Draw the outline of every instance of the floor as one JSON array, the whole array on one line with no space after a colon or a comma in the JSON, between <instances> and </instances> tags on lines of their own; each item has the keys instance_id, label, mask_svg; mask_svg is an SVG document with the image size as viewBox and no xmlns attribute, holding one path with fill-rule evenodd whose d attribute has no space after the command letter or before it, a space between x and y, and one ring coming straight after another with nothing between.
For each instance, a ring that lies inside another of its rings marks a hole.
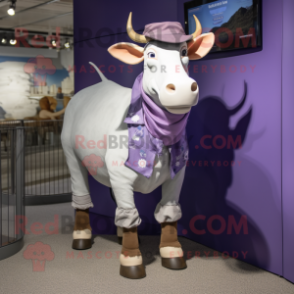
<instances>
[{"instance_id":1,"label":"floor","mask_svg":"<svg viewBox=\"0 0 294 294\"><path fill-rule=\"evenodd\" d=\"M146 266L147 277L141 280L130 280L119 276L119 263L118 256L120 248L116 241L116 236L108 235L95 237L95 242L91 250L81 251L75 251L71 249L71 236L73 220L73 210L68 202L64 204L26 207L26 214L28 221L26 227L25 246L19 253L7 259L0 261L0 293L8 294L13 293L116 293L159 293L236 294L250 293L255 294L281 293L286 294L294 294L294 285L281 277L262 270L232 258L223 258L219 255L206 257L207 252L212 250L188 239L180 238L184 251L200 251L200 257L187 260L188 268L182 271L172 271L162 267L158 253L159 236L141 236L141 250Z\"/></svg>"}]
</instances>

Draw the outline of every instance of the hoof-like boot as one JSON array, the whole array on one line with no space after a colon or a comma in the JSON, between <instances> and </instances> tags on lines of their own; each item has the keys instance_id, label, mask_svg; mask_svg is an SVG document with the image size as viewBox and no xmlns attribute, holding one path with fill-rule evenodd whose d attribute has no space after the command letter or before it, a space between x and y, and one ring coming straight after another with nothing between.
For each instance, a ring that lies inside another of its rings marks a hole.
<instances>
[{"instance_id":1,"label":"hoof-like boot","mask_svg":"<svg viewBox=\"0 0 294 294\"><path fill-rule=\"evenodd\" d=\"M180 243L178 242L177 229L177 222L173 222L171 223L162 223L161 226L162 229L161 234L160 253L162 261L162 266L169 269L175 270L179 270L187 268L186 259L185 261L184 255Z\"/></svg>"},{"instance_id":2,"label":"hoof-like boot","mask_svg":"<svg viewBox=\"0 0 294 294\"><path fill-rule=\"evenodd\" d=\"M143 264L141 253L139 249L139 244L138 240L137 227L129 229L124 228L123 231L122 247L122 251L120 257L120 275L126 278L133 279L140 279L146 276L145 268Z\"/></svg>"},{"instance_id":3,"label":"hoof-like boot","mask_svg":"<svg viewBox=\"0 0 294 294\"><path fill-rule=\"evenodd\" d=\"M90 249L92 246L92 235L89 216L89 209L85 210L76 209L75 222L73 237L72 248L77 250L81 250Z\"/></svg>"}]
</instances>

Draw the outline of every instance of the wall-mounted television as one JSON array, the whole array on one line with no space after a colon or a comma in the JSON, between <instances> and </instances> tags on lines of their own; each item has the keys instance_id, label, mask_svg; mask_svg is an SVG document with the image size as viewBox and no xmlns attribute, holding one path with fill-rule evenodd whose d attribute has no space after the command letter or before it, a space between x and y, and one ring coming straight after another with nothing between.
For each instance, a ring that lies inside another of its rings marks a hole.
<instances>
[{"instance_id":1,"label":"wall-mounted television","mask_svg":"<svg viewBox=\"0 0 294 294\"><path fill-rule=\"evenodd\" d=\"M195 31L196 27L195 21L193 15L195 15L199 20L202 26L202 33L213 32L216 36L214 45L210 53L215 52L222 52L232 50L248 49L257 48L262 46L261 9L261 0L196 0L184 3L185 13L185 28L187 34L191 34Z\"/></svg>"}]
</instances>

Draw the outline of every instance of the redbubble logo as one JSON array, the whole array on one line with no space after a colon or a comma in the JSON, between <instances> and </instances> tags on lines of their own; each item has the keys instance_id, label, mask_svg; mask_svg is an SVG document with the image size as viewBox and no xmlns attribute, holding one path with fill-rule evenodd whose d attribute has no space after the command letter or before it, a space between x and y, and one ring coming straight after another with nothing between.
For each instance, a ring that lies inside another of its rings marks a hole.
<instances>
[{"instance_id":1,"label":"redbubble logo","mask_svg":"<svg viewBox=\"0 0 294 294\"><path fill-rule=\"evenodd\" d=\"M44 36L40 34L36 34L32 35L27 29L23 28L15 28L15 38L17 42L16 47L20 47L32 48L30 47L39 48L46 47L50 48L54 48L56 46L58 49L60 46L60 28L56 26L56 30L55 35L50 34L45 37ZM55 41L55 45L52 44L53 39Z\"/></svg>"},{"instance_id":2,"label":"redbubble logo","mask_svg":"<svg viewBox=\"0 0 294 294\"><path fill-rule=\"evenodd\" d=\"M51 250L51 246L47 244L45 244L41 242L35 242L37 243L28 245L26 249L23 253L23 257L28 260L32 260L32 266L33 272L43 272L45 271L45 267L46 261L51 261L54 259L55 255L53 251Z\"/></svg>"},{"instance_id":3,"label":"redbubble logo","mask_svg":"<svg viewBox=\"0 0 294 294\"><path fill-rule=\"evenodd\" d=\"M55 74L57 68L53 65L52 60L41 55L38 55L37 57L29 59L27 63L26 63L24 67L24 71L29 74L33 74L34 78L34 86L46 86L46 79L47 75L51 75Z\"/></svg>"},{"instance_id":4,"label":"redbubble logo","mask_svg":"<svg viewBox=\"0 0 294 294\"><path fill-rule=\"evenodd\" d=\"M203 235L209 233L213 235L219 235L224 233L228 235L238 235L243 233L243 235L248 235L248 224L246 215L241 216L238 223L233 215L228 215L227 223L223 216L219 215L213 215L208 218L204 215L195 215L190 221L189 225L190 229L194 234L199 235ZM204 228L200 229L196 227L196 221L202 221L206 222L206 229ZM217 229L214 228L213 223L219 223L219 228ZM185 228L182 232L184 235L187 234L187 230Z\"/></svg>"},{"instance_id":5,"label":"redbubble logo","mask_svg":"<svg viewBox=\"0 0 294 294\"><path fill-rule=\"evenodd\" d=\"M104 134L103 139L97 141L91 140L86 141L85 137L82 135L75 135L75 149L108 149L117 149L128 148L128 136L124 135L108 135ZM242 136L240 135L233 136L231 135L226 136L222 135L217 135L213 136L209 135L203 135L200 139L199 145L195 145L195 149L199 149L200 147L204 149L242 149ZM144 147L144 141L146 140L147 145L152 138L148 137L143 139L142 137L140 147ZM192 138L189 138L188 142L189 144Z\"/></svg>"},{"instance_id":6,"label":"redbubble logo","mask_svg":"<svg viewBox=\"0 0 294 294\"><path fill-rule=\"evenodd\" d=\"M82 162L83 166L87 167L88 170L91 175L97 175L97 169L103 167L104 164L102 160L101 161L101 157L94 154L91 154L91 155L84 157L83 161Z\"/></svg>"},{"instance_id":7,"label":"redbubble logo","mask_svg":"<svg viewBox=\"0 0 294 294\"><path fill-rule=\"evenodd\" d=\"M200 65L196 64L192 65L190 63L186 69L186 72L190 73L201 74L234 74L239 73L243 74L248 73L252 73L252 74L256 73L256 64L250 64L245 65L245 64L240 65L232 64L228 65L220 64L222 65L212 64L204 64ZM97 64L97 68L98 67L102 73L107 73L114 74L112 73L132 74L134 71L132 65L118 64ZM73 71L80 74L97 74L97 73L93 66L89 64L79 64L81 65L68 66L67 71ZM155 66L153 67L152 72L156 72L158 71L162 73L166 73L166 66L162 65L159 69ZM173 72L180 73L180 65L177 65L173 68ZM144 71L146 68L144 65Z\"/></svg>"}]
</instances>

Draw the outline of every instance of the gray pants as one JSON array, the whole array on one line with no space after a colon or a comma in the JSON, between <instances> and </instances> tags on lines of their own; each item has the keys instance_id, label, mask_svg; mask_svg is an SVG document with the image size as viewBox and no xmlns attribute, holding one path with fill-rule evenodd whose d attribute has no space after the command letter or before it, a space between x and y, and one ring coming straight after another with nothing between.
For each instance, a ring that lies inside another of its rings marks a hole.
<instances>
[{"instance_id":1,"label":"gray pants","mask_svg":"<svg viewBox=\"0 0 294 294\"><path fill-rule=\"evenodd\" d=\"M169 180L163 183L162 188L162 199L158 204L155 210L154 214L155 218L159 223L168 222L172 222L176 221L180 219L182 215L181 208L178 202L181 188L184 177L185 171L184 167L174 178L173 180ZM139 215L138 211L135 206L133 197L129 196L126 200L126 196L122 199L117 195L115 193L115 198L118 206L115 213L115 222L116 226L128 228L136 227L141 223L141 219ZM72 200L72 204L73 208L86 209L94 206L91 200L91 196L88 194L78 196L73 194Z\"/></svg>"}]
</instances>

